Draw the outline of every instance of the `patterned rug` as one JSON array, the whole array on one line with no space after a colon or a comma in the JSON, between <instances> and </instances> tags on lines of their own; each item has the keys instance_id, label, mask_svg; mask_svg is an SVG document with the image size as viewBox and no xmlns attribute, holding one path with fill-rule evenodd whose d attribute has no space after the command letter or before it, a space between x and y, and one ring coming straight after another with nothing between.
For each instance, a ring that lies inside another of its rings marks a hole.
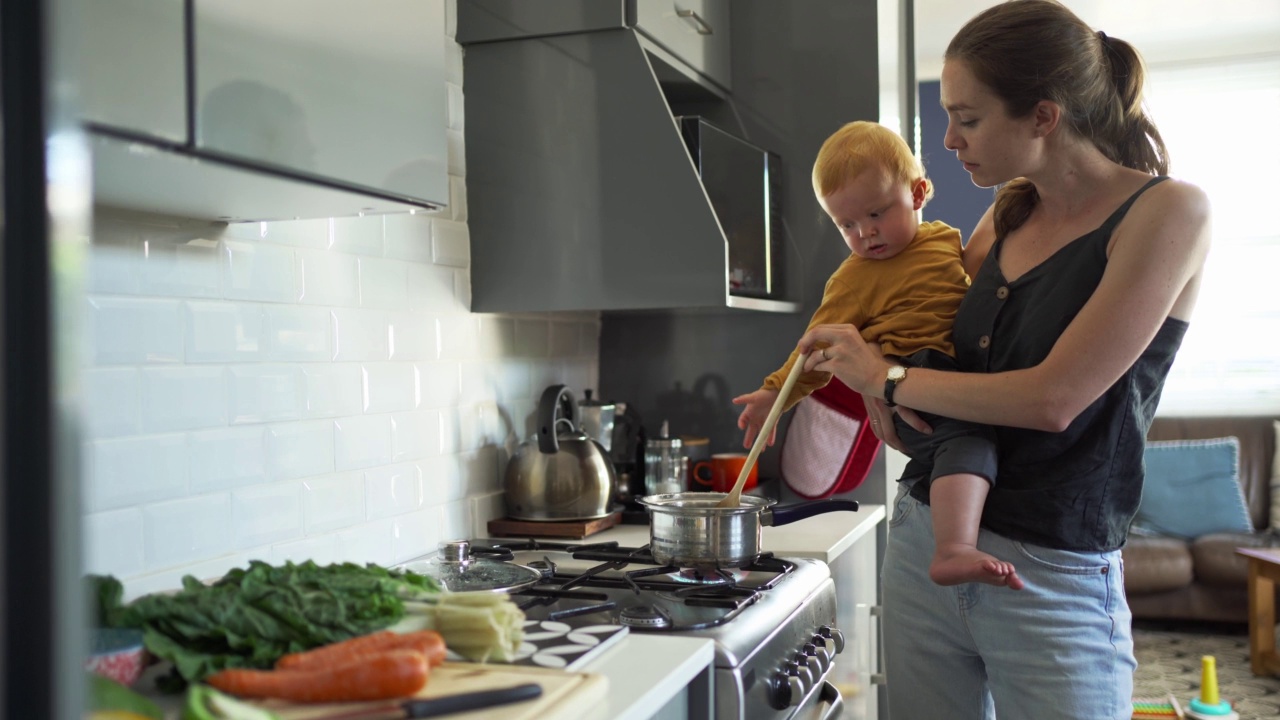
<instances>
[{"instance_id":1,"label":"patterned rug","mask_svg":"<svg viewBox=\"0 0 1280 720\"><path fill-rule=\"evenodd\" d=\"M1255 677L1250 670L1248 636L1246 627L1231 625L1160 623L1139 621L1134 624L1135 653L1138 661L1134 697L1162 697L1173 693L1185 710L1191 699L1199 696L1202 655L1213 655L1216 659L1220 697L1231 704L1242 720L1256 720L1280 718L1280 677Z\"/></svg>"}]
</instances>

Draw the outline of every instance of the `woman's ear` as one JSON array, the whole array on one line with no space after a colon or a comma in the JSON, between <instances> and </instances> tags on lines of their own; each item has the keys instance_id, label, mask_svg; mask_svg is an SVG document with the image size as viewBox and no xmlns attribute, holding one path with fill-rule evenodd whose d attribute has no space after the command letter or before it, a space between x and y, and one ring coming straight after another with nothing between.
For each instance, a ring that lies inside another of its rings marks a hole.
<instances>
[{"instance_id":1,"label":"woman's ear","mask_svg":"<svg viewBox=\"0 0 1280 720\"><path fill-rule=\"evenodd\" d=\"M913 201L913 210L920 210L924 205L927 193L928 183L928 179L922 178L912 183L911 189Z\"/></svg>"},{"instance_id":2,"label":"woman's ear","mask_svg":"<svg viewBox=\"0 0 1280 720\"><path fill-rule=\"evenodd\" d=\"M1061 119L1062 108L1055 101L1043 100L1038 102L1033 111L1033 133L1035 137L1040 138L1047 137L1055 130Z\"/></svg>"}]
</instances>

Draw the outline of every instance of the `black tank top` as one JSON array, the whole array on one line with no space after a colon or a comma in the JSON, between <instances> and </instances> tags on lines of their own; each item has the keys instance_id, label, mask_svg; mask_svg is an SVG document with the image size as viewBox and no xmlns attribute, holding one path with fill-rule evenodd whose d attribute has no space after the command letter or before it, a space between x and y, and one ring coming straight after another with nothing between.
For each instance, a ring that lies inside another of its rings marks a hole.
<instances>
[{"instance_id":1,"label":"black tank top","mask_svg":"<svg viewBox=\"0 0 1280 720\"><path fill-rule=\"evenodd\" d=\"M1153 340L1124 375L1060 433L996 426L999 456L998 475L986 502L981 525L1011 539L1059 549L1106 552L1123 546L1142 491L1144 442L1167 374L1188 325L1183 321L1167 317ZM952 332L961 371L996 372L1027 368L1040 363L1098 286L1107 265L1107 246L1114 229L1142 192L1167 178L1157 176L1137 191L1097 229L1073 241L1012 282L1005 281L997 263L1004 239L996 241L960 306ZM915 483L912 494L927 502L926 483Z\"/></svg>"}]
</instances>

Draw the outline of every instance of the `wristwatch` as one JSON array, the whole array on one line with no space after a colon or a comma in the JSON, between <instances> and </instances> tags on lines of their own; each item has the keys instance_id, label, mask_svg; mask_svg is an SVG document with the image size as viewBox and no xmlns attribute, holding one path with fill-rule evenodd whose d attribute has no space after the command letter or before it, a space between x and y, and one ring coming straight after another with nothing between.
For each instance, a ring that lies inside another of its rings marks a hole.
<instances>
[{"instance_id":1,"label":"wristwatch","mask_svg":"<svg viewBox=\"0 0 1280 720\"><path fill-rule=\"evenodd\" d=\"M896 365L889 368L886 375L886 380L884 390L884 396L885 402L888 407L895 407L896 405L893 399L895 389L900 382L904 380L907 374L907 370L904 366Z\"/></svg>"}]
</instances>

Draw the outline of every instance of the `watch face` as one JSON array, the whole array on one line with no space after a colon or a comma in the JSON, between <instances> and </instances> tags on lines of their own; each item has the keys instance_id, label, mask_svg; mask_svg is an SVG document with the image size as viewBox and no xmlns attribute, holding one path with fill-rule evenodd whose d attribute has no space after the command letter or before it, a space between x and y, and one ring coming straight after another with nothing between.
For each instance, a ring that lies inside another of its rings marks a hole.
<instances>
[{"instance_id":1,"label":"watch face","mask_svg":"<svg viewBox=\"0 0 1280 720\"><path fill-rule=\"evenodd\" d=\"M890 368L887 375L887 379L896 382L900 381L905 378L906 372L905 367L899 366L895 366Z\"/></svg>"}]
</instances>

